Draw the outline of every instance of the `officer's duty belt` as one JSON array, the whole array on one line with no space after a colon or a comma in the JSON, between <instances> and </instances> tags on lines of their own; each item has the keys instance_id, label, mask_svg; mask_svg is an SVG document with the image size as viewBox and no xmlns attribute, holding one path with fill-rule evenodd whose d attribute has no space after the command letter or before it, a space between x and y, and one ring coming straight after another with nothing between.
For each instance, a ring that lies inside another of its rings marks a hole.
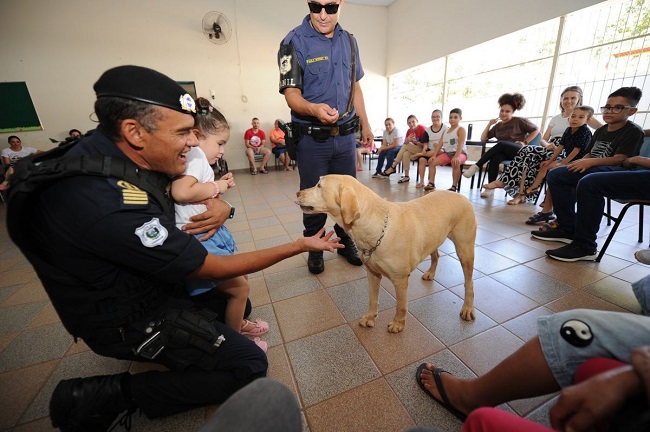
<instances>
[{"instance_id":1,"label":"officer's duty belt","mask_svg":"<svg viewBox=\"0 0 650 432\"><path fill-rule=\"evenodd\" d=\"M356 115L354 118L343 124L330 126L317 124L297 124L301 135L309 135L317 141L323 142L332 137L348 135L357 132L359 125L359 119Z\"/></svg>"}]
</instances>

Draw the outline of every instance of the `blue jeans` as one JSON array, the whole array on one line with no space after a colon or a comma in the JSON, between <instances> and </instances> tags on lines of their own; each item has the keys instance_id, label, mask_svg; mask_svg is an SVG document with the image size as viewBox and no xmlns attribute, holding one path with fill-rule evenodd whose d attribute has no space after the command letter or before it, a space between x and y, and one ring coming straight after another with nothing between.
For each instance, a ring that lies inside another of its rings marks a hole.
<instances>
[{"instance_id":1,"label":"blue jeans","mask_svg":"<svg viewBox=\"0 0 650 432\"><path fill-rule=\"evenodd\" d=\"M650 190L647 186L650 182L650 170L629 170L625 168L616 166L608 166L594 167L583 173L570 172L565 166L552 169L548 174L547 181L560 229L574 234L573 245L590 250L597 250L596 240L605 205L605 198L628 199L650 199ZM575 207L577 202L577 212Z\"/></svg>"},{"instance_id":2,"label":"blue jeans","mask_svg":"<svg viewBox=\"0 0 650 432\"><path fill-rule=\"evenodd\" d=\"M300 184L300 191L315 186L319 181L321 176L332 174L341 174L356 177L356 157L355 134L328 138L325 142L318 142L308 135L303 136L298 143L297 152L297 161L299 166ZM304 236L313 236L326 225L327 214L303 214ZM344 231L336 224L335 229L339 238Z\"/></svg>"},{"instance_id":3,"label":"blue jeans","mask_svg":"<svg viewBox=\"0 0 650 432\"><path fill-rule=\"evenodd\" d=\"M401 148L401 146L382 152L378 153L378 159L376 169L376 174L380 174L383 170L384 162L386 162L386 169L392 166L395 159Z\"/></svg>"}]
</instances>

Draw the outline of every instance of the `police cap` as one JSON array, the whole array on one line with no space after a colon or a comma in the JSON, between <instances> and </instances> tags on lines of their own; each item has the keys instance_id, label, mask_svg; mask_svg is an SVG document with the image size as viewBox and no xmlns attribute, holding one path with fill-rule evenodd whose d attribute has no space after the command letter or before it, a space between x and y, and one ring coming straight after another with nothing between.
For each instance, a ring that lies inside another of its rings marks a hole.
<instances>
[{"instance_id":1,"label":"police cap","mask_svg":"<svg viewBox=\"0 0 650 432\"><path fill-rule=\"evenodd\" d=\"M193 98L177 83L167 76L152 69L139 66L125 65L110 69L103 73L99 80L95 83L94 88L97 98L106 97L118 97L166 107L183 113L192 114L196 112Z\"/></svg>"}]
</instances>

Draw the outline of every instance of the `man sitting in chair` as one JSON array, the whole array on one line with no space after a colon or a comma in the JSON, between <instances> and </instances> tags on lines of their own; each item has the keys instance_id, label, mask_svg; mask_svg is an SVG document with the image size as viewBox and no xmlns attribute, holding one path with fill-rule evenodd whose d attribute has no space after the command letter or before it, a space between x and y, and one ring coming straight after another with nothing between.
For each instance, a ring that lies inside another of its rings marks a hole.
<instances>
[{"instance_id":1,"label":"man sitting in chair","mask_svg":"<svg viewBox=\"0 0 650 432\"><path fill-rule=\"evenodd\" d=\"M249 161L251 171L251 175L255 175L259 172L263 174L269 173L266 168L267 163L271 155L271 150L265 147L266 141L266 136L263 130L260 129L260 122L258 118L252 118L252 127L246 131L244 137L246 149L246 154ZM256 169L255 160L255 155L262 155L262 161L259 170Z\"/></svg>"}]
</instances>

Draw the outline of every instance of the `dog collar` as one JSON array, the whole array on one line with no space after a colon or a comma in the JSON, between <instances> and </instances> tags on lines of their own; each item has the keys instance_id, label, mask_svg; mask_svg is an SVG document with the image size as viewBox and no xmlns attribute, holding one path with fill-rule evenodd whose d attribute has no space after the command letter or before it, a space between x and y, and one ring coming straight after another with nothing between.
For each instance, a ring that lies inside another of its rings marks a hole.
<instances>
[{"instance_id":1,"label":"dog collar","mask_svg":"<svg viewBox=\"0 0 650 432\"><path fill-rule=\"evenodd\" d=\"M375 246L369 249L365 249L361 248L362 255L366 258L369 259L374 251L379 247L383 238L385 233L385 229L387 228L389 213L387 213L385 219L381 234L378 240L377 241Z\"/></svg>"}]
</instances>

